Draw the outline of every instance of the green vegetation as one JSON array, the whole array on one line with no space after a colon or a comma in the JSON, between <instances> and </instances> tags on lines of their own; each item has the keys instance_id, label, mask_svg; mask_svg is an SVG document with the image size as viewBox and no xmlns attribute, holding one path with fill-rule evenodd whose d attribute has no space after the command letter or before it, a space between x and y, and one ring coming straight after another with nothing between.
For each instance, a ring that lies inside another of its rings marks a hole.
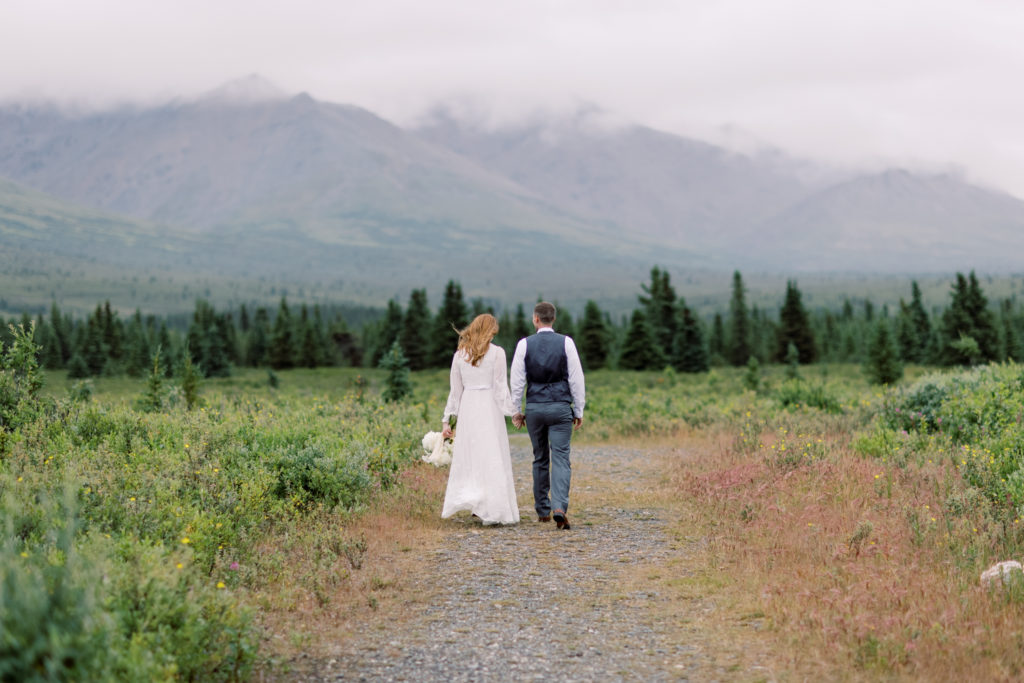
<instances>
[{"instance_id":1,"label":"green vegetation","mask_svg":"<svg viewBox=\"0 0 1024 683\"><path fill-rule=\"evenodd\" d=\"M954 374L928 374L911 385L889 394L872 433L859 441L859 448L865 453L902 462L933 457L940 453L960 470L965 480L980 491L1001 513L1012 515L1014 520L1024 518L1024 428L1021 421L1024 410L1024 367L1011 363L981 367Z\"/></svg>"},{"instance_id":2,"label":"green vegetation","mask_svg":"<svg viewBox=\"0 0 1024 683\"><path fill-rule=\"evenodd\" d=\"M447 390L447 366L454 344L442 355L437 337L489 307L481 300L465 303L460 285L450 280L437 313L431 313L425 289L412 290L406 310L393 299L382 316L355 330L341 314L305 304L220 311L201 299L188 320L162 320L137 312L125 320L107 303L78 321L52 304L49 316L23 317L0 336L0 609L7 649L0 653L0 676L7 678L81 676L100 679L240 679L258 664L260 593L279 588L315 595L319 605L331 599L322 577L342 575L356 544L347 524L372 502L402 493L403 475L417 464L422 434L436 426ZM747 304L746 285L736 272L730 308L708 329L661 268L654 268L627 325L590 300L579 319L562 310L555 328L574 334L589 375L587 421L580 438L598 441L724 434L731 451L771 473L809 473L824 462L845 469L878 462L876 493L888 497L899 477L921 476L942 493L950 532L985 528L987 533L948 545L958 571L971 578L987 561L1024 550L1024 399L1024 373L1016 363L1024 321L1015 300L1004 299L992 310L975 274L956 276L948 308L927 313L916 281L896 313L846 300L838 310L810 309L792 280L777 316ZM501 311L498 342L510 350L528 330L527 305ZM867 557L882 526L859 519L845 546ZM909 508L901 522L913 543L923 544L937 521ZM301 568L289 565L288 552L311 557ZM756 520L759 508L752 501L742 519Z\"/></svg>"},{"instance_id":3,"label":"green vegetation","mask_svg":"<svg viewBox=\"0 0 1024 683\"><path fill-rule=\"evenodd\" d=\"M185 388L162 373L158 349L147 377L99 376L82 384L60 372L40 374L29 332L18 329L2 354L4 395L0 487L0 521L5 529L0 560L0 614L10 643L0 656L5 676L16 678L78 676L100 679L242 679L260 664L261 593L272 590L313 595L319 605L332 599L324 578L356 570L367 545L348 524L371 502L402 493L403 472L418 466L422 434L434 427L447 391L447 373L441 369L407 373L401 361L385 370L295 368L276 372L277 387L268 386L263 369L234 368L231 376L203 380L190 411ZM761 364L753 354L744 368L713 368L708 372L591 370L588 374L588 412L582 439L597 441L723 434L736 456L766 472L804 476L877 460L880 472L904 471L903 482L944 462L959 480L942 480L947 510L969 525L999 530L956 552L957 568L969 578L993 558L1024 548L1024 458L1021 454L1024 371L1012 363L937 374L909 364L906 383L880 391L857 364L805 365L794 379L781 364ZM842 541L857 557L874 555L873 541L890 522L859 519ZM742 523L754 525L767 511L753 495L742 510ZM903 517L909 540L931 538L920 516ZM880 496L897 479L870 479ZM854 461L834 441L854 443Z\"/></svg>"},{"instance_id":4,"label":"green vegetation","mask_svg":"<svg viewBox=\"0 0 1024 683\"><path fill-rule=\"evenodd\" d=\"M777 316L764 309L746 307L746 286L739 271L733 275L733 294L727 313L716 312L709 323L676 291L666 270L654 267L630 316L616 321L593 300L587 302L582 316L575 318L570 310L560 309L555 328L575 338L586 369L660 370L669 367L681 373L704 373L711 367L745 367L753 356L760 364L787 363L792 378L799 375L799 367L817 363L859 363L875 383L890 384L899 378L903 364L953 366L1019 359L1024 335L1024 312L1014 299L1001 299L993 310L975 274L957 274L949 293L949 307L927 314L918 282L910 281L911 303L901 301L894 315L885 305L879 312L869 299L858 308L847 298L838 310L808 308L796 281L789 280ZM34 341L42 347L39 362L48 369L66 369L72 378L127 375L139 378L150 371L154 350L160 349L159 364L167 378L184 373L186 349L197 377L224 377L241 367L268 367L273 370L343 366L376 368L397 341L411 371L447 367L455 344L455 330L483 311L497 314L501 330L495 340L510 356L518 339L531 332L524 304L498 312L480 298L466 304L459 283L449 280L436 313L431 312L426 288L412 289L405 310L394 298L374 317L358 317L358 328L346 317L350 311L300 303L296 315L286 297L279 298L275 311L260 305L252 313L244 303L236 310L218 311L205 299L197 300L191 317L159 319L138 310L124 321L107 301L83 319L75 319L52 303L48 316L36 315ZM26 326L34 320L26 313L12 321ZM8 332L0 329L0 341L10 341Z\"/></svg>"},{"instance_id":5,"label":"green vegetation","mask_svg":"<svg viewBox=\"0 0 1024 683\"><path fill-rule=\"evenodd\" d=\"M36 366L29 332L17 329L14 344L3 351L0 436L0 521L5 533L0 548L0 674L4 679L155 680L244 680L256 661L259 635L253 621L253 593L281 583L293 590L321 591L309 571L287 565L288 548L324 547L319 560L329 567L346 553L345 519L396 487L398 473L417 459L422 435L441 413L439 376L409 402L381 403L378 388L353 371L291 371L277 390L268 388L251 371L234 378L207 381L200 410L190 410L181 389L165 382L156 352L148 379L97 379L93 388L52 374L47 388ZM328 530L313 522L326 514L336 520Z\"/></svg>"}]
</instances>

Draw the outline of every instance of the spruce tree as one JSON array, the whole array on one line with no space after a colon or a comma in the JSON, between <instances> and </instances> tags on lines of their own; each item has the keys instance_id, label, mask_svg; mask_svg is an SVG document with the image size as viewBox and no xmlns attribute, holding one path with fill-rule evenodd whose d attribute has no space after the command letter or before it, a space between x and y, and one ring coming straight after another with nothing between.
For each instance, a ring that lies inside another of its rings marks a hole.
<instances>
[{"instance_id":1,"label":"spruce tree","mask_svg":"<svg viewBox=\"0 0 1024 683\"><path fill-rule=\"evenodd\" d=\"M319 304L314 304L311 323L313 327L314 337L314 341L316 348L316 354L319 365L329 366L336 365L336 360L334 356L331 352L331 344L328 330Z\"/></svg>"},{"instance_id":2,"label":"spruce tree","mask_svg":"<svg viewBox=\"0 0 1024 683\"><path fill-rule=\"evenodd\" d=\"M258 307L255 312L251 328L248 334L245 346L246 350L246 364L253 367L258 367L268 363L270 332L269 314L265 307Z\"/></svg>"},{"instance_id":3,"label":"spruce tree","mask_svg":"<svg viewBox=\"0 0 1024 683\"><path fill-rule=\"evenodd\" d=\"M534 332L531 322L532 318L528 318L521 302L517 306L515 316L513 320L512 330L516 345L520 339L532 335Z\"/></svg>"},{"instance_id":4,"label":"spruce tree","mask_svg":"<svg viewBox=\"0 0 1024 683\"><path fill-rule=\"evenodd\" d=\"M865 298L864 305L864 318L866 322L871 323L874 321L874 305L871 300Z\"/></svg>"},{"instance_id":5,"label":"spruce tree","mask_svg":"<svg viewBox=\"0 0 1024 683\"><path fill-rule=\"evenodd\" d=\"M155 353L159 358L159 367L163 370L165 378L171 378L173 375L173 365L172 361L174 349L166 321L162 321L158 333Z\"/></svg>"},{"instance_id":6,"label":"spruce tree","mask_svg":"<svg viewBox=\"0 0 1024 683\"><path fill-rule=\"evenodd\" d=\"M123 357L123 326L117 314L112 311L109 299L104 304L101 317L102 340L109 359L119 362Z\"/></svg>"},{"instance_id":7,"label":"spruce tree","mask_svg":"<svg viewBox=\"0 0 1024 683\"><path fill-rule=\"evenodd\" d=\"M929 362L933 355L933 333L931 323L928 315L924 308L920 288L916 281L911 281L912 295L911 301L908 305L901 299L896 328L896 342L900 357L904 362L919 363Z\"/></svg>"},{"instance_id":8,"label":"spruce tree","mask_svg":"<svg viewBox=\"0 0 1024 683\"><path fill-rule=\"evenodd\" d=\"M337 363L351 367L358 367L362 365L363 359L363 350L356 337L349 329L347 323L339 313L329 327L328 334L331 346L335 349L335 353L330 355L336 358ZM397 341L397 337L392 341L392 345Z\"/></svg>"},{"instance_id":9,"label":"spruce tree","mask_svg":"<svg viewBox=\"0 0 1024 683\"><path fill-rule=\"evenodd\" d=\"M646 315L643 309L635 309L632 315L623 345L618 364L620 368L630 370L662 370L666 364L666 359L660 347L656 343L652 332L647 322Z\"/></svg>"},{"instance_id":10,"label":"spruce tree","mask_svg":"<svg viewBox=\"0 0 1024 683\"><path fill-rule=\"evenodd\" d=\"M55 340L60 352L60 365L56 367L64 367L71 357L71 334L73 326L70 319L63 317L57 305L56 300L51 304L50 319L50 323L53 329Z\"/></svg>"},{"instance_id":11,"label":"spruce tree","mask_svg":"<svg viewBox=\"0 0 1024 683\"><path fill-rule=\"evenodd\" d=\"M683 299L679 299L677 310L679 321L676 327L676 337L673 341L672 350L672 366L680 372L693 373L706 372L709 368L709 355L701 325Z\"/></svg>"},{"instance_id":12,"label":"spruce tree","mask_svg":"<svg viewBox=\"0 0 1024 683\"><path fill-rule=\"evenodd\" d=\"M459 335L458 331L466 327L469 323L467 308L464 301L461 285L450 279L446 285L442 303L435 318L432 339L432 352L428 364L433 367L448 367L451 363L452 356L458 345Z\"/></svg>"},{"instance_id":13,"label":"spruce tree","mask_svg":"<svg viewBox=\"0 0 1024 683\"><path fill-rule=\"evenodd\" d=\"M198 299L186 340L186 347L193 363L197 366L200 373L206 377L223 377L230 375L229 350L230 344L227 321L216 313L215 309L205 300Z\"/></svg>"},{"instance_id":14,"label":"spruce tree","mask_svg":"<svg viewBox=\"0 0 1024 683\"><path fill-rule=\"evenodd\" d=\"M498 318L499 327L499 331L494 340L494 343L500 346L505 350L507 358L513 358L514 350L520 338L515 335L514 325L509 310L505 309Z\"/></svg>"},{"instance_id":15,"label":"spruce tree","mask_svg":"<svg viewBox=\"0 0 1024 683\"><path fill-rule=\"evenodd\" d=\"M300 315L297 327L298 337L298 345L297 366L315 369L320 363L320 354L317 342L317 335L309 315L308 306L303 302L300 311Z\"/></svg>"},{"instance_id":16,"label":"spruce tree","mask_svg":"<svg viewBox=\"0 0 1024 683\"><path fill-rule=\"evenodd\" d=\"M125 366L127 374L133 377L141 377L146 371L147 361L152 355L141 315L141 311L137 309L132 318L127 325L125 333Z\"/></svg>"},{"instance_id":17,"label":"spruce tree","mask_svg":"<svg viewBox=\"0 0 1024 683\"><path fill-rule=\"evenodd\" d=\"M182 355L182 364L180 385L185 402L187 410L192 410L198 403L199 374L196 370L191 359L191 353L186 345Z\"/></svg>"},{"instance_id":18,"label":"spruce tree","mask_svg":"<svg viewBox=\"0 0 1024 683\"><path fill-rule=\"evenodd\" d=\"M400 304L392 298L388 302L385 314L377 327L376 337L372 343L373 350L370 363L375 367L379 365L380 361L389 350L395 341L399 339L402 332L404 315Z\"/></svg>"},{"instance_id":19,"label":"spruce tree","mask_svg":"<svg viewBox=\"0 0 1024 683\"><path fill-rule=\"evenodd\" d=\"M676 293L670 282L669 273L656 266L651 271L651 283L641 285L644 294L638 297L639 301L645 308L647 324L650 328L655 343L659 345L663 354L669 353L676 335L678 320L676 305Z\"/></svg>"},{"instance_id":20,"label":"spruce tree","mask_svg":"<svg viewBox=\"0 0 1024 683\"><path fill-rule=\"evenodd\" d=\"M97 307L97 312L86 321L84 343L82 350L82 355L89 369L90 375L99 376L102 372L109 358L107 351L103 343L102 320L102 311Z\"/></svg>"},{"instance_id":21,"label":"spruce tree","mask_svg":"<svg viewBox=\"0 0 1024 683\"><path fill-rule=\"evenodd\" d=\"M568 310L562 308L556 303L557 316L554 328L556 332L575 339L577 333L572 316Z\"/></svg>"},{"instance_id":22,"label":"spruce tree","mask_svg":"<svg viewBox=\"0 0 1024 683\"><path fill-rule=\"evenodd\" d=\"M486 304L482 298L476 297L471 301L470 308L470 317L474 318L482 314L487 313L494 315L494 311L493 307Z\"/></svg>"},{"instance_id":23,"label":"spruce tree","mask_svg":"<svg viewBox=\"0 0 1024 683\"><path fill-rule=\"evenodd\" d=\"M845 322L851 322L854 318L854 312L852 303L849 298L845 298L843 303L841 315L841 319Z\"/></svg>"},{"instance_id":24,"label":"spruce tree","mask_svg":"<svg viewBox=\"0 0 1024 683\"><path fill-rule=\"evenodd\" d=\"M243 364L244 358L242 345L239 339L238 330L233 319L233 312L227 311L218 317L218 326L225 345L225 352L227 360L227 365L230 372L230 366Z\"/></svg>"},{"instance_id":25,"label":"spruce tree","mask_svg":"<svg viewBox=\"0 0 1024 683\"><path fill-rule=\"evenodd\" d=\"M1013 308L1013 302L1009 299L1004 299L1000 305L1000 326L1002 331L1001 340L1001 359L1007 361L1020 362L1024 356L1022 352L1019 335L1017 329Z\"/></svg>"},{"instance_id":26,"label":"spruce tree","mask_svg":"<svg viewBox=\"0 0 1024 683\"><path fill-rule=\"evenodd\" d=\"M67 377L73 379L83 379L91 376L90 370L82 354L76 351L72 356L67 365Z\"/></svg>"},{"instance_id":27,"label":"spruce tree","mask_svg":"<svg viewBox=\"0 0 1024 683\"><path fill-rule=\"evenodd\" d=\"M239 330L243 335L247 335L250 329L251 324L246 304L242 303L240 306L239 315Z\"/></svg>"},{"instance_id":28,"label":"spruce tree","mask_svg":"<svg viewBox=\"0 0 1024 683\"><path fill-rule=\"evenodd\" d=\"M208 376L217 377L226 377L231 375L230 361L232 354L232 349L236 347L234 340L234 327L230 320L230 314L218 315L214 314L212 323L209 329L207 356L206 360L209 370Z\"/></svg>"},{"instance_id":29,"label":"spruce tree","mask_svg":"<svg viewBox=\"0 0 1024 683\"><path fill-rule=\"evenodd\" d=\"M874 332L868 350L868 356L865 369L870 381L877 384L893 384L903 376L903 367L899 360L898 353L890 331L889 322L881 318L874 326Z\"/></svg>"},{"instance_id":30,"label":"spruce tree","mask_svg":"<svg viewBox=\"0 0 1024 683\"><path fill-rule=\"evenodd\" d=\"M716 311L713 318L711 333L708 342L708 350L712 357L718 359L716 363L726 359L726 345L724 320L720 312Z\"/></svg>"},{"instance_id":31,"label":"spruce tree","mask_svg":"<svg viewBox=\"0 0 1024 683\"><path fill-rule=\"evenodd\" d=\"M427 301L427 294L425 289L414 289L410 294L409 302L404 317L399 339L403 354L407 361L410 370L421 370L426 368L429 360L431 325L432 321ZM457 348L452 346L449 355L449 361Z\"/></svg>"},{"instance_id":32,"label":"spruce tree","mask_svg":"<svg viewBox=\"0 0 1024 683\"><path fill-rule=\"evenodd\" d=\"M294 326L286 299L282 297L271 335L268 351L268 360L272 369L286 369L294 367L295 356L294 339Z\"/></svg>"},{"instance_id":33,"label":"spruce tree","mask_svg":"<svg viewBox=\"0 0 1024 683\"><path fill-rule=\"evenodd\" d=\"M735 367L740 367L747 363L752 353L750 322L745 300L745 289L740 271L736 270L733 275L732 296L730 303L730 326L728 338L728 347L727 360Z\"/></svg>"},{"instance_id":34,"label":"spruce tree","mask_svg":"<svg viewBox=\"0 0 1024 683\"><path fill-rule=\"evenodd\" d=\"M755 392L760 389L761 375L761 368L756 356L751 355L748 361L744 375L744 385L747 389Z\"/></svg>"},{"instance_id":35,"label":"spruce tree","mask_svg":"<svg viewBox=\"0 0 1024 683\"><path fill-rule=\"evenodd\" d=\"M827 360L831 360L835 358L839 351L838 346L839 341L838 328L838 324L835 316L831 311L827 311L824 316L824 320L823 325L824 329L824 333L822 341L821 356Z\"/></svg>"},{"instance_id":36,"label":"spruce tree","mask_svg":"<svg viewBox=\"0 0 1024 683\"><path fill-rule=\"evenodd\" d=\"M776 329L773 322L769 319L766 312L755 305L751 307L750 313L751 333L751 352L762 363L775 358Z\"/></svg>"},{"instance_id":37,"label":"spruce tree","mask_svg":"<svg viewBox=\"0 0 1024 683\"><path fill-rule=\"evenodd\" d=\"M610 348L610 335L603 315L595 301L588 300L585 307L578 334L577 345L583 367L588 370L595 370L605 367L608 360Z\"/></svg>"},{"instance_id":38,"label":"spruce tree","mask_svg":"<svg viewBox=\"0 0 1024 683\"><path fill-rule=\"evenodd\" d=\"M150 373L148 377L145 391L138 401L138 406L142 411L151 412L159 411L163 405L163 376L164 372L160 364L161 356L159 346L152 357L152 364Z\"/></svg>"},{"instance_id":39,"label":"spruce tree","mask_svg":"<svg viewBox=\"0 0 1024 683\"><path fill-rule=\"evenodd\" d=\"M383 395L384 400L391 402L396 402L401 400L412 392L412 384L410 378L410 370L409 365L402 351L401 344L396 340L388 354L381 360L380 367L386 371L385 384Z\"/></svg>"},{"instance_id":40,"label":"spruce tree","mask_svg":"<svg viewBox=\"0 0 1024 683\"><path fill-rule=\"evenodd\" d=\"M905 362L918 362L920 350L918 344L917 333L911 315L910 308L901 297L899 304L900 310L896 320L896 345L899 351L899 358Z\"/></svg>"},{"instance_id":41,"label":"spruce tree","mask_svg":"<svg viewBox=\"0 0 1024 683\"><path fill-rule=\"evenodd\" d=\"M786 367L786 376L788 379L797 380L800 378L799 370L800 360L800 354L798 348L794 342L790 341L787 345L786 354L784 360Z\"/></svg>"},{"instance_id":42,"label":"spruce tree","mask_svg":"<svg viewBox=\"0 0 1024 683\"><path fill-rule=\"evenodd\" d=\"M787 284L786 294L783 305L780 311L780 318L777 336L777 358L782 361L786 361L789 344L793 344L798 351L800 363L805 364L813 363L816 359L817 355L816 347L810 325L808 315L801 302L801 295L795 281L789 280Z\"/></svg>"},{"instance_id":43,"label":"spruce tree","mask_svg":"<svg viewBox=\"0 0 1024 683\"><path fill-rule=\"evenodd\" d=\"M41 313L37 318L35 325L35 341L39 348L39 359L42 366L47 369L54 369L61 368L63 364L59 342L51 324L42 318Z\"/></svg>"},{"instance_id":44,"label":"spruce tree","mask_svg":"<svg viewBox=\"0 0 1024 683\"><path fill-rule=\"evenodd\" d=\"M996 360L998 353L998 339L992 315L987 306L987 300L982 292L975 275L972 270L969 280L958 272L951 293L951 305L942 313L942 346L939 359L945 365L971 365L975 363Z\"/></svg>"},{"instance_id":45,"label":"spruce tree","mask_svg":"<svg viewBox=\"0 0 1024 683\"><path fill-rule=\"evenodd\" d=\"M969 273L966 307L972 321L974 329L973 336L977 341L983 361L993 361L998 359L998 333L995 319L992 312L989 308L987 299L982 291L974 270Z\"/></svg>"}]
</instances>

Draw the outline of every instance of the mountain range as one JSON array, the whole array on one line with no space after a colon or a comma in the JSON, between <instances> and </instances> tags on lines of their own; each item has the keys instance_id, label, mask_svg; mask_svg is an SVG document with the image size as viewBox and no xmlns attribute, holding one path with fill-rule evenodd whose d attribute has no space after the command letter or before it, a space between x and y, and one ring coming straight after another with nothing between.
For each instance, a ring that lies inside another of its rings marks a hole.
<instances>
[{"instance_id":1,"label":"mountain range","mask_svg":"<svg viewBox=\"0 0 1024 683\"><path fill-rule=\"evenodd\" d=\"M162 267L305 284L327 296L378 301L455 277L471 292L529 301L545 291L562 291L565 300L631 295L652 264L689 271L858 272L946 272L976 268L983 271L1016 270L1024 243L1024 202L1004 192L975 186L958 177L896 169L867 173L831 168L773 152L744 154L636 125L609 125L592 109L562 119L544 118L500 128L475 125L439 110L412 128L401 128L362 108L285 94L254 75L198 97L150 107L126 106L98 112L74 112L57 106L10 103L0 107L0 240L8 255L5 269L52 254L86 255L115 269Z\"/></svg>"}]
</instances>

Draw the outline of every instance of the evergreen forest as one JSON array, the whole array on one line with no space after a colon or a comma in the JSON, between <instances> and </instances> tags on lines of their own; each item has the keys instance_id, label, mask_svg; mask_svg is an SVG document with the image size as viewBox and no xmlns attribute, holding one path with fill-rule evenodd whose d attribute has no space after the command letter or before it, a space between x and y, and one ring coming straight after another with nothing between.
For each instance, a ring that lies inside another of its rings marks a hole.
<instances>
[{"instance_id":1,"label":"evergreen forest","mask_svg":"<svg viewBox=\"0 0 1024 683\"><path fill-rule=\"evenodd\" d=\"M969 366L994 361L1021 360L1024 312L1013 297L990 304L974 272L954 275L945 309L927 311L917 281L911 280L895 311L863 299L855 306L848 296L837 309L806 307L797 280L788 280L778 310L749 305L742 273L733 273L728 309L701 316L687 304L683 292L677 291L667 270L655 266L637 294L637 305L630 315L616 319L591 299L580 312L559 309L555 328L575 338L585 369L660 370L670 367L679 372L700 373L714 367L777 363L803 365L819 362L864 364L870 377L881 384L900 378L903 364ZM70 378L150 374L155 355L166 377L181 373L186 357L201 377L224 377L239 367L263 367L273 370L326 367L378 367L396 342L410 371L447 367L457 343L457 331L483 311L499 318L500 331L495 341L511 356L517 340L531 333L531 302L496 311L480 299L466 301L460 284L452 279L445 285L439 305L432 307L426 288L413 289L404 303L394 298L374 316L361 309L353 316L351 310L290 302L283 296L276 308L259 307L218 311L204 299L197 300L192 316L159 317L138 310L124 318L105 301L83 319L66 314L55 301L48 316L24 314L9 321L32 331L43 368L66 369ZM0 341L11 344L13 329L4 324Z\"/></svg>"}]
</instances>

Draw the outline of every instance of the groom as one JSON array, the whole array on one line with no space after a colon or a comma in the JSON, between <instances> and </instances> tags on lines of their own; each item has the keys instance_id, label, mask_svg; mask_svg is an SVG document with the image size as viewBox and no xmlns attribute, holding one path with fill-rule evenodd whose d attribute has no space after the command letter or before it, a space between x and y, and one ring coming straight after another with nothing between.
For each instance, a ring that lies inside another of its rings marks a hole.
<instances>
[{"instance_id":1,"label":"groom","mask_svg":"<svg viewBox=\"0 0 1024 683\"><path fill-rule=\"evenodd\" d=\"M534 307L533 322L537 333L519 341L513 357L511 369L511 390L513 405L521 407L524 390L526 395L526 413L515 413L512 420L517 428L526 424L533 448L533 486L538 522L548 522L553 517L559 529L571 529L567 513L571 475L570 444L572 429L581 427L585 400L584 377L578 353L572 338L556 333L552 327L557 309L550 303L541 301Z\"/></svg>"}]
</instances>

